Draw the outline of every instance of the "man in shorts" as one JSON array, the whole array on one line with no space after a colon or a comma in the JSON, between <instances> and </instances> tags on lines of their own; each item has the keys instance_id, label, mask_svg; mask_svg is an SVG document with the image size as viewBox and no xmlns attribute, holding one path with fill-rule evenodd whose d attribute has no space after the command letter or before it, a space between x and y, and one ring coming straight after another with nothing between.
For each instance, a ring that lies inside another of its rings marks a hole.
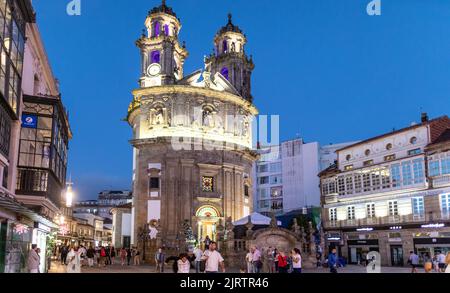
<instances>
[{"instance_id":1,"label":"man in shorts","mask_svg":"<svg viewBox=\"0 0 450 293\"><path fill-rule=\"evenodd\" d=\"M417 273L417 267L419 267L419 256L412 251L410 251L409 263L411 264L412 268L411 274L412 273Z\"/></svg>"}]
</instances>

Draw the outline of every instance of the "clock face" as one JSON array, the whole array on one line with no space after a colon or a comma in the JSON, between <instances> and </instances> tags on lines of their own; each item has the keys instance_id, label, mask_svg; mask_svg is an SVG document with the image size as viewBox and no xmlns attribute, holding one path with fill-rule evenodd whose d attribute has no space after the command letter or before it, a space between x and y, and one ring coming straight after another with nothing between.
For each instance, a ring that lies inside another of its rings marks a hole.
<instances>
[{"instance_id":1,"label":"clock face","mask_svg":"<svg viewBox=\"0 0 450 293\"><path fill-rule=\"evenodd\" d=\"M155 76L159 74L160 74L161 70L161 66L159 64L155 63L149 66L147 70L147 74L150 76Z\"/></svg>"}]
</instances>

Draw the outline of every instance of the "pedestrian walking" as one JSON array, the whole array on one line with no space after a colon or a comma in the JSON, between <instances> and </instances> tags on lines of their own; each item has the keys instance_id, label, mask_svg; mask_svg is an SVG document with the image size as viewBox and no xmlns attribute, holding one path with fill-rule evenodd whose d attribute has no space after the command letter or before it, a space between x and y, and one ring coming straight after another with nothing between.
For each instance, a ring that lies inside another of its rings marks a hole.
<instances>
[{"instance_id":1,"label":"pedestrian walking","mask_svg":"<svg viewBox=\"0 0 450 293\"><path fill-rule=\"evenodd\" d=\"M205 251L209 250L209 245L210 247L211 240L208 235L205 237L204 243L205 249Z\"/></svg>"},{"instance_id":2,"label":"pedestrian walking","mask_svg":"<svg viewBox=\"0 0 450 293\"><path fill-rule=\"evenodd\" d=\"M130 248L129 246L126 250L127 256L127 264L129 267L131 263L131 259L133 258L133 253L131 249Z\"/></svg>"},{"instance_id":3,"label":"pedestrian walking","mask_svg":"<svg viewBox=\"0 0 450 293\"><path fill-rule=\"evenodd\" d=\"M164 265L166 261L165 258L165 254L163 249L161 246L155 254L156 272L161 273L165 272L164 271ZM177 260L174 262L177 262L178 258ZM167 261L169 261L168 259Z\"/></svg>"},{"instance_id":4,"label":"pedestrian walking","mask_svg":"<svg viewBox=\"0 0 450 293\"><path fill-rule=\"evenodd\" d=\"M330 273L336 274L337 272L338 274L337 267L338 263L337 258L337 252L336 248L333 248L331 252L328 257L328 265L330 269Z\"/></svg>"},{"instance_id":5,"label":"pedestrian walking","mask_svg":"<svg viewBox=\"0 0 450 293\"><path fill-rule=\"evenodd\" d=\"M120 253L121 265L124 266L126 262L127 252L125 248L126 247L122 247L122 250L121 248Z\"/></svg>"},{"instance_id":6,"label":"pedestrian walking","mask_svg":"<svg viewBox=\"0 0 450 293\"><path fill-rule=\"evenodd\" d=\"M262 255L258 248L255 246L254 245L251 249L252 255L252 273L257 274L259 274L263 265L262 261L261 260Z\"/></svg>"},{"instance_id":7,"label":"pedestrian walking","mask_svg":"<svg viewBox=\"0 0 450 293\"><path fill-rule=\"evenodd\" d=\"M205 251L201 259L206 261L205 268L205 272L208 273L218 273L219 271L219 265L223 273L225 273L225 269L224 260L220 253L216 250L217 245L215 242L211 242L209 246L209 249Z\"/></svg>"},{"instance_id":8,"label":"pedestrian walking","mask_svg":"<svg viewBox=\"0 0 450 293\"><path fill-rule=\"evenodd\" d=\"M27 266L28 264L28 269L30 273L39 273L40 259L38 252L38 249L36 244L33 244L31 249L28 255Z\"/></svg>"},{"instance_id":9,"label":"pedestrian walking","mask_svg":"<svg viewBox=\"0 0 450 293\"><path fill-rule=\"evenodd\" d=\"M440 251L437 256L437 260L440 274L441 273L444 273L446 269L446 255L441 251Z\"/></svg>"},{"instance_id":10,"label":"pedestrian walking","mask_svg":"<svg viewBox=\"0 0 450 293\"><path fill-rule=\"evenodd\" d=\"M294 248L292 252L292 257L293 273L302 273L302 259L300 250L296 248Z\"/></svg>"},{"instance_id":11,"label":"pedestrian walking","mask_svg":"<svg viewBox=\"0 0 450 293\"><path fill-rule=\"evenodd\" d=\"M137 247L136 249L135 247L134 252L135 250L134 255L134 265L136 266L140 266L140 252Z\"/></svg>"},{"instance_id":12,"label":"pedestrian walking","mask_svg":"<svg viewBox=\"0 0 450 293\"><path fill-rule=\"evenodd\" d=\"M99 263L99 267L101 266L106 267L107 257L106 251L105 247L102 246L100 249L99 254L100 256L99 261L100 259Z\"/></svg>"},{"instance_id":13,"label":"pedestrian walking","mask_svg":"<svg viewBox=\"0 0 450 293\"><path fill-rule=\"evenodd\" d=\"M285 251L280 250L278 253L278 273L288 273L288 259L284 252Z\"/></svg>"},{"instance_id":14,"label":"pedestrian walking","mask_svg":"<svg viewBox=\"0 0 450 293\"><path fill-rule=\"evenodd\" d=\"M410 251L410 256L408 261L410 264L412 268L411 274L412 273L417 273L417 267L419 267L419 256L412 251Z\"/></svg>"},{"instance_id":15,"label":"pedestrian walking","mask_svg":"<svg viewBox=\"0 0 450 293\"><path fill-rule=\"evenodd\" d=\"M446 256L446 268L445 273L450 273L450 251L449 251Z\"/></svg>"},{"instance_id":16,"label":"pedestrian walking","mask_svg":"<svg viewBox=\"0 0 450 293\"><path fill-rule=\"evenodd\" d=\"M201 247L197 246L196 247L193 252L195 259L195 269L197 274L200 273L201 258L202 258L203 252L200 248Z\"/></svg>"},{"instance_id":17,"label":"pedestrian walking","mask_svg":"<svg viewBox=\"0 0 450 293\"><path fill-rule=\"evenodd\" d=\"M72 247L70 251L67 256L68 260L67 271L67 273L81 273L81 255L78 247Z\"/></svg>"},{"instance_id":18,"label":"pedestrian walking","mask_svg":"<svg viewBox=\"0 0 450 293\"><path fill-rule=\"evenodd\" d=\"M274 257L274 261L275 271L277 273L279 273L279 268L278 263L279 259L278 261L279 252L277 248L275 248L273 252Z\"/></svg>"},{"instance_id":19,"label":"pedestrian walking","mask_svg":"<svg viewBox=\"0 0 450 293\"><path fill-rule=\"evenodd\" d=\"M190 273L190 269L191 265L190 261L188 259L188 255L186 254L182 254L179 256L179 260L177 262L178 269L178 273L185 274L186 274Z\"/></svg>"},{"instance_id":20,"label":"pedestrian walking","mask_svg":"<svg viewBox=\"0 0 450 293\"><path fill-rule=\"evenodd\" d=\"M247 272L248 273L253 273L253 268L252 264L253 256L251 249L250 249L246 255L245 262L246 260Z\"/></svg>"},{"instance_id":21,"label":"pedestrian walking","mask_svg":"<svg viewBox=\"0 0 450 293\"><path fill-rule=\"evenodd\" d=\"M111 265L114 265L115 263L116 254L116 250L114 246L112 247L111 248L110 253Z\"/></svg>"},{"instance_id":22,"label":"pedestrian walking","mask_svg":"<svg viewBox=\"0 0 450 293\"><path fill-rule=\"evenodd\" d=\"M67 255L69 251L67 246L64 245L61 250L61 264L63 265L67 265Z\"/></svg>"},{"instance_id":23,"label":"pedestrian walking","mask_svg":"<svg viewBox=\"0 0 450 293\"><path fill-rule=\"evenodd\" d=\"M88 265L89 267L93 267L94 264L95 252L94 248L91 246L90 246L87 251L86 254L88 261Z\"/></svg>"},{"instance_id":24,"label":"pedestrian walking","mask_svg":"<svg viewBox=\"0 0 450 293\"><path fill-rule=\"evenodd\" d=\"M274 251L272 247L269 247L268 251L266 252L267 258L268 269L268 273L272 273L271 274L275 272L275 264Z\"/></svg>"}]
</instances>

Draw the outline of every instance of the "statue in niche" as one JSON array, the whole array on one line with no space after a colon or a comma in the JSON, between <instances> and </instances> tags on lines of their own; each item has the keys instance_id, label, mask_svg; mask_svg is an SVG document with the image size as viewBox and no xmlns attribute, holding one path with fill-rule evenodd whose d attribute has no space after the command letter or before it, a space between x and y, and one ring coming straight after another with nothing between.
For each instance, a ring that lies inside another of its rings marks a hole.
<instances>
[{"instance_id":1,"label":"statue in niche","mask_svg":"<svg viewBox=\"0 0 450 293\"><path fill-rule=\"evenodd\" d=\"M164 124L164 112L162 108L158 108L155 113L154 125L160 125Z\"/></svg>"},{"instance_id":2,"label":"statue in niche","mask_svg":"<svg viewBox=\"0 0 450 293\"><path fill-rule=\"evenodd\" d=\"M231 52L235 52L236 50L236 46L234 42L232 42L231 47Z\"/></svg>"},{"instance_id":3,"label":"statue in niche","mask_svg":"<svg viewBox=\"0 0 450 293\"><path fill-rule=\"evenodd\" d=\"M203 126L204 126L212 128L214 127L214 121L213 112L205 109L203 112Z\"/></svg>"},{"instance_id":4,"label":"statue in niche","mask_svg":"<svg viewBox=\"0 0 450 293\"><path fill-rule=\"evenodd\" d=\"M246 115L243 119L243 125L242 134L244 137L248 137L249 135L250 130L250 126L249 117L247 116Z\"/></svg>"}]
</instances>

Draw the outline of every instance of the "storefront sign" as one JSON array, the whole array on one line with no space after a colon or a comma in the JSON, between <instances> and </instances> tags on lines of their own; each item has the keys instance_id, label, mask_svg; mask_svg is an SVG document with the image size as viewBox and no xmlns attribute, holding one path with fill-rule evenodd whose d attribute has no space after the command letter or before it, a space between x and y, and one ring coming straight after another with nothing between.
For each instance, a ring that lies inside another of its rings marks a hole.
<instances>
[{"instance_id":1,"label":"storefront sign","mask_svg":"<svg viewBox=\"0 0 450 293\"><path fill-rule=\"evenodd\" d=\"M423 225L420 227L425 228L441 228L445 227L445 224L440 223L438 224L431 224Z\"/></svg>"},{"instance_id":2,"label":"storefront sign","mask_svg":"<svg viewBox=\"0 0 450 293\"><path fill-rule=\"evenodd\" d=\"M31 128L36 129L37 127L37 116L35 115L27 114L23 114L22 117L22 127L27 128Z\"/></svg>"},{"instance_id":3,"label":"storefront sign","mask_svg":"<svg viewBox=\"0 0 450 293\"><path fill-rule=\"evenodd\" d=\"M369 232L374 230L374 228L360 228L355 231L359 232Z\"/></svg>"}]
</instances>

